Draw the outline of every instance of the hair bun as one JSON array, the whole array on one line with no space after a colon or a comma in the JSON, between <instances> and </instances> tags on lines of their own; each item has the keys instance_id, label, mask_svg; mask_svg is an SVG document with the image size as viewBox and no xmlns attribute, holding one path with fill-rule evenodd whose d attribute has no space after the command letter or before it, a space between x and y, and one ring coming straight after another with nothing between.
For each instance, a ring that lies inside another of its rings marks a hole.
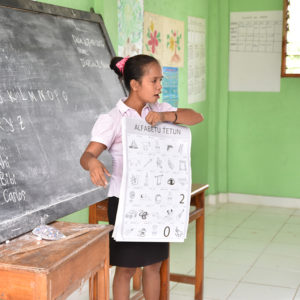
<instances>
[{"instance_id":1,"label":"hair bun","mask_svg":"<svg viewBox=\"0 0 300 300\"><path fill-rule=\"evenodd\" d=\"M119 68L115 65L124 58L120 57L116 56L118 57L113 57L111 60L110 64L110 68L120 77L124 76L123 75Z\"/></svg>"}]
</instances>

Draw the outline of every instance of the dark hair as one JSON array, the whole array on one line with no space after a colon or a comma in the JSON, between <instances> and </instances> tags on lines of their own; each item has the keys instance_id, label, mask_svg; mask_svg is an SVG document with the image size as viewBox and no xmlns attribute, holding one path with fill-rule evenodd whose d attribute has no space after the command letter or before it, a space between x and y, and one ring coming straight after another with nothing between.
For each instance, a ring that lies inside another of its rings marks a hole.
<instances>
[{"instance_id":1,"label":"dark hair","mask_svg":"<svg viewBox=\"0 0 300 300\"><path fill-rule=\"evenodd\" d=\"M159 64L158 60L151 56L142 54L141 54L130 57L126 62L124 67L123 74L116 65L119 61L123 59L122 57L113 57L110 64L110 68L115 71L115 72L118 76L123 78L126 87L129 92L130 90L130 81L133 79L140 81L144 74L146 65L153 63L155 63Z\"/></svg>"}]
</instances>

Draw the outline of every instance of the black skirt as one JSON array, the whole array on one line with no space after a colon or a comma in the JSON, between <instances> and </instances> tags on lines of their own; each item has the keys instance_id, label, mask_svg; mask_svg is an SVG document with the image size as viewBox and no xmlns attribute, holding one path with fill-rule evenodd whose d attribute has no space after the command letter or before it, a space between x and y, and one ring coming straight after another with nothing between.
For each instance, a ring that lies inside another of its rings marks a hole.
<instances>
[{"instance_id":1,"label":"black skirt","mask_svg":"<svg viewBox=\"0 0 300 300\"><path fill-rule=\"evenodd\" d=\"M112 231L110 234L110 265L124 267L140 267L150 265L164 260L168 258L169 254L169 243L155 242L119 242L115 241L112 237ZM108 212L109 224L115 225L116 216L118 205L119 199L116 197L110 197L108 203Z\"/></svg>"}]
</instances>

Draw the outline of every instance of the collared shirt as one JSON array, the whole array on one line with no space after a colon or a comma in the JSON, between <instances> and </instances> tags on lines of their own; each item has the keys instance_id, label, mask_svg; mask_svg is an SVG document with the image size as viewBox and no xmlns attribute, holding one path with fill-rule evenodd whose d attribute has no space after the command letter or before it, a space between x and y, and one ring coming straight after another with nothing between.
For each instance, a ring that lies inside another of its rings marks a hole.
<instances>
[{"instance_id":1,"label":"collared shirt","mask_svg":"<svg viewBox=\"0 0 300 300\"><path fill-rule=\"evenodd\" d=\"M111 196L119 197L122 177L123 165L122 133L122 123L121 121L122 117L136 118L145 120L145 118L150 111L160 112L169 111L174 111L178 110L167 103L162 103L146 104L144 107L140 116L137 111L127 106L124 102L127 98L121 98L118 102L115 108L106 114L101 114L98 118L92 130L91 139L92 142L97 142L105 145L112 156L112 162L113 168L111 176L108 197L113 197Z\"/></svg>"}]
</instances>

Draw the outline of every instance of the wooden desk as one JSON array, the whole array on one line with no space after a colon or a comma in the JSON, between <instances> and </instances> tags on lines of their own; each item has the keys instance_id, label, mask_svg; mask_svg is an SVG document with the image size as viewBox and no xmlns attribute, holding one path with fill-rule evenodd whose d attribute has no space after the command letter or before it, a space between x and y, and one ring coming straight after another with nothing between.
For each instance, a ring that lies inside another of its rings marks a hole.
<instances>
[{"instance_id":1,"label":"wooden desk","mask_svg":"<svg viewBox=\"0 0 300 300\"><path fill-rule=\"evenodd\" d=\"M171 273L169 267L170 263L169 258L162 263L161 272L161 291L160 300L170 300L169 291L169 280L173 281L195 285L195 300L202 300L203 296L204 261L204 221L205 199L205 191L208 189L209 185L205 184L192 184L191 202L191 206L195 206L194 210L190 212L189 223L196 220L196 233L195 237L196 241L196 247L195 251L196 255L195 264L195 276ZM107 205L108 201L104 200L89 207L89 222L95 225L99 221L108 221L107 212ZM134 289L139 290L141 286L140 276L141 272L138 268L137 272L139 275L134 277ZM134 299L141 299L141 293L138 293Z\"/></svg>"},{"instance_id":2,"label":"wooden desk","mask_svg":"<svg viewBox=\"0 0 300 300\"><path fill-rule=\"evenodd\" d=\"M0 245L0 300L40 300L65 299L74 291L79 288L85 280L90 279L90 283L92 287L90 291L90 299L97 300L109 300L109 237L108 233L112 230L112 226L80 224L60 222L56 222L50 225L57 228L67 236L65 239L58 241L38 241L31 232L13 240L9 243Z\"/></svg>"},{"instance_id":3,"label":"wooden desk","mask_svg":"<svg viewBox=\"0 0 300 300\"><path fill-rule=\"evenodd\" d=\"M195 276L174 273L170 273L170 257L162 263L161 272L161 291L160 300L169 300L169 281L172 281L189 284L193 284L195 286L194 297L195 300L203 300L203 290L204 268L204 223L205 201L205 191L208 189L209 185L205 184L192 184L191 202L191 206L195 206L194 210L190 212L189 223L196 220L196 232L195 236L196 242L195 256L196 254L195 263Z\"/></svg>"}]
</instances>

